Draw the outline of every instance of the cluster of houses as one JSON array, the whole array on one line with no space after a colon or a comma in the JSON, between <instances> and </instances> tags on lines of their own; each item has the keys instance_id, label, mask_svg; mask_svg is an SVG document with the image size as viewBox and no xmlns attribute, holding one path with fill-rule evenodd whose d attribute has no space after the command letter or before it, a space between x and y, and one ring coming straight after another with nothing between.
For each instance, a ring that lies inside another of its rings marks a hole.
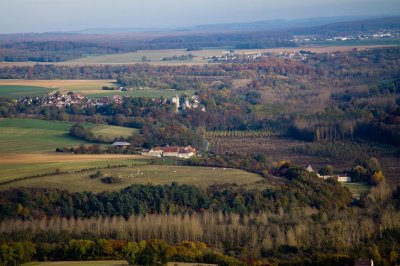
<instances>
[{"instance_id":1,"label":"cluster of houses","mask_svg":"<svg viewBox=\"0 0 400 266\"><path fill-rule=\"evenodd\" d=\"M190 146L182 147L176 146L154 147L149 150L146 149L142 151L141 155L153 157L173 157L184 158L186 159L196 155L197 153L196 149L192 147L189 145ZM117 141L111 144L114 147L122 148L126 148L130 146L131 144L127 142L123 141Z\"/></svg>"},{"instance_id":2,"label":"cluster of houses","mask_svg":"<svg viewBox=\"0 0 400 266\"><path fill-rule=\"evenodd\" d=\"M352 181L350 176L342 175L321 175L318 173L315 174L320 178L325 180L330 179L334 179L338 181L339 182L350 182ZM306 169L309 172L315 173L311 165L308 165Z\"/></svg>"},{"instance_id":3,"label":"cluster of houses","mask_svg":"<svg viewBox=\"0 0 400 266\"><path fill-rule=\"evenodd\" d=\"M216 56L202 57L202 60L206 60L210 63L215 63L232 62L242 60L256 59L261 57L264 54L260 53L249 53L239 54L234 52L236 51L232 50L226 50L228 51L223 51L221 55L220 56Z\"/></svg>"},{"instance_id":4,"label":"cluster of houses","mask_svg":"<svg viewBox=\"0 0 400 266\"><path fill-rule=\"evenodd\" d=\"M283 52L279 52L276 56L277 58L290 59L297 61L306 61L309 55L313 53L305 51L294 52L291 52L285 51Z\"/></svg>"},{"instance_id":5,"label":"cluster of houses","mask_svg":"<svg viewBox=\"0 0 400 266\"><path fill-rule=\"evenodd\" d=\"M78 92L73 92L71 91L65 94L63 94L58 91L46 94L42 97L38 97L32 98L28 97L20 100L20 102L29 105L38 104L42 106L46 106L67 107L73 105L78 105L83 108L99 107L108 105L113 103L118 105L123 103L124 97L119 95L115 95L111 97L106 96L99 98L86 98L82 93ZM160 104L174 104L177 112L180 110L193 109L199 108L200 110L205 112L206 110L204 105L200 104L199 97L196 95L190 97L186 97L182 98L177 95L169 99L154 98L151 100L157 102Z\"/></svg>"},{"instance_id":6,"label":"cluster of houses","mask_svg":"<svg viewBox=\"0 0 400 266\"><path fill-rule=\"evenodd\" d=\"M284 51L274 55L269 52L255 52L240 54L236 53L232 50L228 50L230 51L223 52L221 56L216 56L204 57L201 59L206 60L210 63L238 62L251 60L255 60L261 58L267 58L272 56L274 57L288 59L292 59L298 61L305 61L310 54L313 54L305 51L294 52L290 52Z\"/></svg>"},{"instance_id":7,"label":"cluster of houses","mask_svg":"<svg viewBox=\"0 0 400 266\"><path fill-rule=\"evenodd\" d=\"M99 98L86 98L82 93L78 92L73 92L71 91L65 94L63 94L58 91L50 93L46 94L43 97L27 98L22 99L19 101L25 104L32 105L33 103L38 104L42 106L47 106L66 107L75 104L85 108L104 106L113 103L122 104L123 100L123 96L115 95L112 97L107 96Z\"/></svg>"},{"instance_id":8,"label":"cluster of houses","mask_svg":"<svg viewBox=\"0 0 400 266\"><path fill-rule=\"evenodd\" d=\"M291 41L297 42L304 43L315 41L338 41L361 40L378 39L383 38L396 38L400 37L400 29L380 29L382 30L357 33L350 33L339 36L329 36L327 37L323 35L322 36L314 34L304 35L295 35Z\"/></svg>"},{"instance_id":9,"label":"cluster of houses","mask_svg":"<svg viewBox=\"0 0 400 266\"><path fill-rule=\"evenodd\" d=\"M197 153L195 148L194 148L189 145L190 146L183 147L175 146L155 147L149 150L144 150L141 154L145 156L158 157L172 157L185 158L189 158L193 156Z\"/></svg>"}]
</instances>

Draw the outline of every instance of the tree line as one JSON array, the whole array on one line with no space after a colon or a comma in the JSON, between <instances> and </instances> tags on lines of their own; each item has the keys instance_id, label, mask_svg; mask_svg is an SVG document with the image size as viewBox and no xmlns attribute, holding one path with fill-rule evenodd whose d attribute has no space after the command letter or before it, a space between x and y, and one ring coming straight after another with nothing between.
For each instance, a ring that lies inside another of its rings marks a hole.
<instances>
[{"instance_id":1,"label":"tree line","mask_svg":"<svg viewBox=\"0 0 400 266\"><path fill-rule=\"evenodd\" d=\"M137 242L121 240L95 239L95 241L83 239L72 239L64 243L48 243L44 242L34 243L28 241L22 242L12 242L0 244L0 263L5 266L12 265L17 265L35 260L44 261L77 260L81 261L100 260L126 260L131 265L165 265L169 262L216 263L223 266L244 266L246 264L232 257L224 255L210 248L205 244L201 242L182 241L179 245L172 245L162 240L157 239Z\"/></svg>"}]
</instances>

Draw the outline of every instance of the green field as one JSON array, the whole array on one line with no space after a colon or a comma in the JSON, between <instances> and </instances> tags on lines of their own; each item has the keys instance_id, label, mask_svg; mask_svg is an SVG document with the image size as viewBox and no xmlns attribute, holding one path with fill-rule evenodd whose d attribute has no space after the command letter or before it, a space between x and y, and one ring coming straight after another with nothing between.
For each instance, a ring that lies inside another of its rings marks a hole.
<instances>
[{"instance_id":1,"label":"green field","mask_svg":"<svg viewBox=\"0 0 400 266\"><path fill-rule=\"evenodd\" d=\"M0 122L0 153L26 153L51 152L55 151L56 147L71 146L76 146L82 143L85 143L85 141L68 136L68 131L73 124L68 122L51 121L28 119L2 119Z\"/></svg>"},{"instance_id":2,"label":"green field","mask_svg":"<svg viewBox=\"0 0 400 266\"><path fill-rule=\"evenodd\" d=\"M134 133L138 131L136 129L117 126L104 125L86 124L85 125L86 128L90 128L90 131L97 137L102 136L110 140L114 140L114 138L123 137L130 137Z\"/></svg>"},{"instance_id":3,"label":"green field","mask_svg":"<svg viewBox=\"0 0 400 266\"><path fill-rule=\"evenodd\" d=\"M368 184L364 183L342 183L344 186L348 188L353 195L353 197L358 198L363 194L369 191L370 190L370 186Z\"/></svg>"},{"instance_id":4,"label":"green field","mask_svg":"<svg viewBox=\"0 0 400 266\"><path fill-rule=\"evenodd\" d=\"M101 170L104 176L112 176L121 178L122 182L117 184L105 184L98 178L91 179L89 176L97 171L89 171L71 174L57 175L22 180L3 185L0 188L5 189L13 187L36 187L65 189L74 192L89 190L95 192L100 192L106 190L111 191L118 190L133 184L169 184L172 182L183 184L195 185L201 187L207 187L214 184L226 184L224 183L243 185L250 185L263 180L260 176L255 174L236 169L228 169L204 167L174 166L168 165L139 165L121 168L110 168Z\"/></svg>"},{"instance_id":5,"label":"green field","mask_svg":"<svg viewBox=\"0 0 400 266\"><path fill-rule=\"evenodd\" d=\"M38 96L42 96L46 93L48 93L54 90L54 89L36 86L13 85L12 85L0 85L0 96L2 96L10 98L21 98L29 96L32 97Z\"/></svg>"}]
</instances>

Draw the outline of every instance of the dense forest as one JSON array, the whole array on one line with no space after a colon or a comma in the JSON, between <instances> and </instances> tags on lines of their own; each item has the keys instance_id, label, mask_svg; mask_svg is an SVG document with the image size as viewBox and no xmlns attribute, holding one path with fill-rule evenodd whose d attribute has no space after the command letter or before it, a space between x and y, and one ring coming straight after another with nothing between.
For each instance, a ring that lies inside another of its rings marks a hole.
<instances>
[{"instance_id":1,"label":"dense forest","mask_svg":"<svg viewBox=\"0 0 400 266\"><path fill-rule=\"evenodd\" d=\"M138 255L129 258L123 251L124 245L145 245L147 239L161 239L175 245L190 245L184 241L203 242L214 249L236 257L248 265L334 265L350 263L359 256L371 257L379 265L392 265L399 260L397 252L400 241L398 234L399 223L398 210L400 206L399 189L391 191L384 181L378 184L369 192L356 201L352 200L350 192L336 181L332 180L325 181L308 172L303 168L283 163L276 171L285 181L264 190L249 190L236 186L213 186L205 190L186 185L133 185L120 191L95 194L90 192L76 193L46 189L13 189L0 192L1 205L0 238L3 243L0 254L5 263L16 250L30 250L21 260L29 260L36 258L41 260L78 259L88 260L107 258L140 260ZM204 251L197 258L180 257L180 261L212 262L218 260L207 258L206 246L202 244ZM95 247L109 242L116 250L109 248L108 254ZM239 261L228 257L221 257L228 261L219 265L241 265ZM112 241L98 243L99 239L118 239L119 250ZM171 251L171 256L166 256L166 260L178 255L180 249L176 247L177 251ZM158 256L150 252L150 257ZM134 252L140 255L140 249Z\"/></svg>"}]
</instances>

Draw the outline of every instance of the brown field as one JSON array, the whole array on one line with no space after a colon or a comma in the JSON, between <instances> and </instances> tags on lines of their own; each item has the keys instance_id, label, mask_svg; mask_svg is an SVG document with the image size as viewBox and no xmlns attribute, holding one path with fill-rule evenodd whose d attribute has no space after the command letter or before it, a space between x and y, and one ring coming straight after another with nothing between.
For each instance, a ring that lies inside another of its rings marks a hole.
<instances>
[{"instance_id":1,"label":"brown field","mask_svg":"<svg viewBox=\"0 0 400 266\"><path fill-rule=\"evenodd\" d=\"M144 50L130 53L120 54L113 54L87 57L64 62L51 63L23 62L0 62L0 67L23 66L32 66L36 64L48 64L72 66L93 65L122 65L142 63L142 56L145 56L152 61L146 63L154 65L196 65L207 64L207 61L201 59L201 57L222 55L221 54L225 49L208 49L197 51L186 51L186 49L169 49L165 50ZM365 49L388 47L392 47L397 45L381 45L358 45L326 46L307 46L288 48L249 49L234 50L235 52L240 54L253 53L263 53L268 52L272 53L287 52L297 52L301 50L305 50L317 53L321 53L339 51L348 51L356 48L360 50ZM190 53L196 56L193 60L187 61L162 61L162 58L177 55L177 56L190 54Z\"/></svg>"},{"instance_id":2,"label":"brown field","mask_svg":"<svg viewBox=\"0 0 400 266\"><path fill-rule=\"evenodd\" d=\"M114 80L34 80L14 79L0 79L0 85L24 85L35 86L51 88L58 88L74 86L82 86L93 84L98 84L111 83L116 81Z\"/></svg>"},{"instance_id":3,"label":"brown field","mask_svg":"<svg viewBox=\"0 0 400 266\"><path fill-rule=\"evenodd\" d=\"M104 160L125 159L142 159L145 157L138 155L133 155L111 154L89 154L85 155L81 154L73 155L75 154L60 154L56 153L40 154L12 154L6 153L8 154L0 154L0 164L27 163L41 163L62 162L66 163L67 162L87 162Z\"/></svg>"},{"instance_id":4,"label":"brown field","mask_svg":"<svg viewBox=\"0 0 400 266\"><path fill-rule=\"evenodd\" d=\"M0 79L0 86L12 85L15 86L34 86L48 88L52 88L56 90L60 90L61 92L74 91L78 91L84 93L103 93L108 91L101 90L102 86L109 85L115 82L115 80L34 80L12 79Z\"/></svg>"}]
</instances>

